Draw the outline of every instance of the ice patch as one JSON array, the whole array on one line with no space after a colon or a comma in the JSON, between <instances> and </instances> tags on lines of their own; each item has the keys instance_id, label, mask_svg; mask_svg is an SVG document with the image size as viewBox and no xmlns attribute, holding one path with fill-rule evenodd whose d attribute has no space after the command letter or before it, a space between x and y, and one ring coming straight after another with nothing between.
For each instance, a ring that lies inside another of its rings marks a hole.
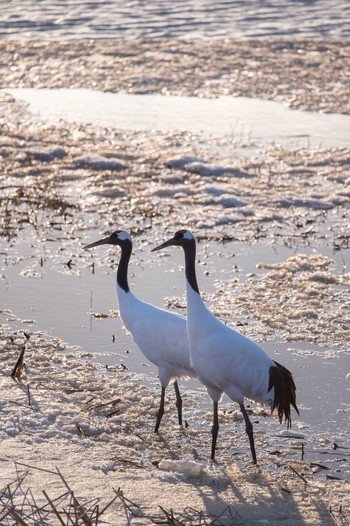
<instances>
[{"instance_id":1,"label":"ice patch","mask_svg":"<svg viewBox=\"0 0 350 526\"><path fill-rule=\"evenodd\" d=\"M51 162L55 159L61 159L65 157L66 153L65 149L59 146L49 149L39 149L31 148L25 151L25 160L27 161L33 159L42 162Z\"/></svg>"},{"instance_id":2,"label":"ice patch","mask_svg":"<svg viewBox=\"0 0 350 526\"><path fill-rule=\"evenodd\" d=\"M42 276L42 274L38 272L33 269L25 269L21 271L20 274L22 276L30 278L41 278Z\"/></svg>"},{"instance_id":3,"label":"ice patch","mask_svg":"<svg viewBox=\"0 0 350 526\"><path fill-rule=\"evenodd\" d=\"M223 195L225 196L222 196L216 200L216 203L219 204L225 208L230 208L243 207L247 204L235 198L228 195Z\"/></svg>"},{"instance_id":4,"label":"ice patch","mask_svg":"<svg viewBox=\"0 0 350 526\"><path fill-rule=\"evenodd\" d=\"M190 172L196 174L207 177L217 177L226 175L230 175L236 177L251 177L246 173L237 168L218 166L212 166L205 163L197 162L193 162L185 165L185 169Z\"/></svg>"},{"instance_id":5,"label":"ice patch","mask_svg":"<svg viewBox=\"0 0 350 526\"><path fill-rule=\"evenodd\" d=\"M285 199L281 199L275 202L274 204L279 207L282 208L296 207L299 208L308 208L316 210L329 210L337 206L332 202L326 202L320 199L306 199L289 198Z\"/></svg>"},{"instance_id":6,"label":"ice patch","mask_svg":"<svg viewBox=\"0 0 350 526\"><path fill-rule=\"evenodd\" d=\"M335 284L339 282L338 276L332 275L331 273L327 272L316 272L312 274L307 278L311 281L313 281L326 284Z\"/></svg>"},{"instance_id":7,"label":"ice patch","mask_svg":"<svg viewBox=\"0 0 350 526\"><path fill-rule=\"evenodd\" d=\"M165 164L168 168L179 170L184 170L188 164L194 163L197 162L203 162L205 161L201 159L193 156L183 156L181 157L168 160Z\"/></svg>"},{"instance_id":8,"label":"ice patch","mask_svg":"<svg viewBox=\"0 0 350 526\"><path fill-rule=\"evenodd\" d=\"M112 160L102 156L94 156L86 155L88 156L83 156L73 159L73 162L77 168L83 168L95 170L105 170L118 171L127 169L125 165L118 161Z\"/></svg>"},{"instance_id":9,"label":"ice patch","mask_svg":"<svg viewBox=\"0 0 350 526\"><path fill-rule=\"evenodd\" d=\"M92 469L97 471L100 470L102 470L106 475L109 471L113 471L115 467L115 463L113 462L105 462L107 463L98 464L94 464L92 465Z\"/></svg>"},{"instance_id":10,"label":"ice patch","mask_svg":"<svg viewBox=\"0 0 350 526\"><path fill-rule=\"evenodd\" d=\"M203 473L203 464L193 461L186 461L174 460L162 459L159 464L159 468L164 471L168 471L172 472L181 473L189 477L194 478L199 478Z\"/></svg>"}]
</instances>

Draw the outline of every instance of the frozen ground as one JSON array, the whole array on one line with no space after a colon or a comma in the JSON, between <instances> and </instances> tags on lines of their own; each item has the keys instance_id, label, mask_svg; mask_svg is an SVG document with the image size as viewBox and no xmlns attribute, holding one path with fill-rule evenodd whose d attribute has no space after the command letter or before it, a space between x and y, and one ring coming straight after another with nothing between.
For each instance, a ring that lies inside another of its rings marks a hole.
<instances>
[{"instance_id":1,"label":"frozen ground","mask_svg":"<svg viewBox=\"0 0 350 526\"><path fill-rule=\"evenodd\" d=\"M98 522L114 526L165 523L232 525L285 524L291 526L347 526L350 522L349 479L349 222L349 148L341 147L316 148L258 144L241 134L207 138L184 129L165 132L96 128L78 123L50 123L32 116L25 106L2 92L0 98L1 287L0 380L1 401L0 508L1 526L24 523L3 518L10 505L31 514L23 519L28 525L48 523L50 501L63 494L55 509L77 510L70 488L86 512L78 524L86 525L115 497ZM346 2L308 2L246 2L241 2L191 3L90 3L6 2L2 6L1 88L88 88L103 91L208 97L236 95L283 102L294 108L349 114L349 85L348 6ZM173 233L181 224L192 228L199 241L199 275L205 299L219 317L261 343L291 367L297 381L301 419L294 418L290 434L260 407L251 406L260 465L252 466L243 426L236 408L224 402L221 407L217 463L208 462L211 417L205 394L194 386L183 388L186 426L180 430L175 423L173 390L169 389L166 412L159 437L152 433L160 388L151 368L147 380L134 369L136 350L119 321L113 286L117 255L109 250L87 255L80 247L105 232L118 227L130 229L136 242L129 280L139 296L184 312L182 261L177 255L150 257L149 248ZM18 380L10 377L23 344L25 366ZM52 512L49 524L62 524ZM39 521L37 509L46 502ZM269 38L250 39L254 33ZM105 40L123 34L123 40Z\"/></svg>"},{"instance_id":2,"label":"frozen ground","mask_svg":"<svg viewBox=\"0 0 350 526\"><path fill-rule=\"evenodd\" d=\"M205 98L223 95L240 96L282 102L292 108L306 110L339 113L350 113L349 91L350 47L347 39L284 39L276 38L260 40L178 40L174 39L94 41L42 41L26 42L14 40L0 40L0 52L2 59L0 66L0 88L86 88L98 91L117 92L121 91L132 94L153 94L189 96Z\"/></svg>"},{"instance_id":3,"label":"frozen ground","mask_svg":"<svg viewBox=\"0 0 350 526\"><path fill-rule=\"evenodd\" d=\"M313 149L318 148L350 147L350 115L329 114L292 110L279 102L239 97L222 96L215 98L183 97L167 95L149 94L108 93L83 89L37 89L29 88L6 90L17 100L22 100L29 104L29 109L39 120L44 119L51 122L65 121L86 123L102 127L109 127L121 130L130 130L170 132L183 129L196 135L203 135L208 138L223 138L227 136L251 142L257 150L259 145L273 145L277 143L284 148L307 147ZM245 158L249 158L252 148L246 152Z\"/></svg>"},{"instance_id":4,"label":"frozen ground","mask_svg":"<svg viewBox=\"0 0 350 526\"><path fill-rule=\"evenodd\" d=\"M46 504L42 517L49 516L48 497L60 512L68 508L68 499L54 500L67 492L66 482L89 516L94 517L94 508L98 503L100 511L112 500L119 488L133 504L127 510L119 498L106 510L98 524L121 525L125 524L142 525L154 524L166 519L166 511L184 524L258 525L262 519L269 524L306 525L344 525L349 518L348 484L338 480L338 474L324 475L327 465L323 462L312 464L307 460L313 440L306 429L296 429L291 433L279 428L276 422L257 427L256 438L259 449L259 467L253 467L247 454L241 420L237 411L220 412L221 426L217 463L208 462L208 443L210 439L210 416L197 409L190 397L185 396L185 413L189 428L179 429L172 418L166 415L159 436L153 433L154 415L158 402L155 392L145 387L130 373L117 371L112 375L97 371L84 357L69 349L59 340L47 341L41 333L26 332L12 333L2 326L0 338L2 368L0 377L2 424L1 428L0 483L14 483L0 495L1 525L20 524L5 518L6 507L17 503L17 509L23 508L30 517L25 516L26 524L34 524L35 510ZM24 373L18 383L9 377L22 344L26 345ZM338 457L345 457L346 450L335 451L333 443L321 434L317 439L320 450L333 452ZM51 513L51 520L37 524L60 524ZM25 480L18 491L18 478L26 474ZM264 419L264 411L259 411L253 419ZM201 420L203 425L195 427L195 420ZM218 515L220 522L213 522ZM58 476L57 469L65 482ZM14 462L18 462L16 472Z\"/></svg>"},{"instance_id":5,"label":"frozen ground","mask_svg":"<svg viewBox=\"0 0 350 526\"><path fill-rule=\"evenodd\" d=\"M328 425L307 422L310 408L301 397L302 419L295 418L291 434L257 407L253 413L260 467L252 467L239 413L230 403L222 406L218 463L207 462L211 418L201 392L185 390L185 415L190 427L180 430L174 423L173 395L171 390L162 432L158 438L152 433L160 387L151 387L134 375L132 366L106 371L92 366L93 354L49 338L35 321L37 310L52 311L52 326L57 312L70 325L75 313L64 309L63 298L69 294L69 276L84 276L94 261L97 283L106 283L105 295L94 297L93 323L109 324L95 341L107 353L113 353L112 334L116 334L120 354L132 346L116 319L112 271L118 258L113 251L86 254L80 247L105 231L117 227L130 228L136 243L132 281L134 288L147 275L147 283L135 290L149 300L156 275L166 273L156 302L176 309L184 307L183 287L168 288L173 272L181 276L178 258L173 263L165 256L149 261L149 248L185 223L197 233L201 258L199 269L206 300L221 318L274 350L273 340L289 342L293 357L324 362L322 374L344 359L341 377L324 376L342 417L348 415L348 342L349 150L345 148L288 150L275 145L266 149L228 137L208 140L184 131L155 133L94 129L81 125L55 125L39 122L9 96L2 95L7 118L2 121L1 151L2 165L2 283L4 292L20 279L26 291L26 282L43 281L51 301L42 305L34 294L26 314L19 305L10 311L3 303L1 349L2 434L1 483L16 481L15 460L31 467L18 465L20 472L29 471L22 488L30 487L39 503L44 488L51 499L65 491L64 483L54 470L58 469L83 503L99 496L106 505L121 487L125 496L140 507L141 518L132 518L132 524L150 524L171 509L186 524L197 524L200 512L212 517L224 513L222 524L259 524L262 519L271 524L343 525L348 523L349 431L323 401L314 382L313 389L328 419ZM223 244L224 275L219 271L220 253L214 253L210 243L221 241L255 246L255 260L238 267ZM125 524L125 506L119 497L104 514L107 524ZM25 373L17 385L10 377L22 343L26 343ZM267 259L258 252L262 247L289 246L295 253ZM90 311L90 290L86 290L76 308ZM236 159L235 149L251 148L250 160ZM293 371L299 385L303 376L295 365ZM76 336L87 334L86 329L77 327ZM341 257L332 258L332 247Z\"/></svg>"}]
</instances>

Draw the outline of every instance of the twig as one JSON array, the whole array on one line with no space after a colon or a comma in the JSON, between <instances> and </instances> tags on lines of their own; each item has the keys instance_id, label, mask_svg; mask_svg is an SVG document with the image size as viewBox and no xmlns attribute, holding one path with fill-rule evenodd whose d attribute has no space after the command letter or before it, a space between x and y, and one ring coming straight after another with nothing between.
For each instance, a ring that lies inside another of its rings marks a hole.
<instances>
[{"instance_id":1,"label":"twig","mask_svg":"<svg viewBox=\"0 0 350 526\"><path fill-rule=\"evenodd\" d=\"M289 464L289 468L302 480L306 483L308 483L308 481L300 474L291 466Z\"/></svg>"},{"instance_id":2,"label":"twig","mask_svg":"<svg viewBox=\"0 0 350 526\"><path fill-rule=\"evenodd\" d=\"M330 468L319 463L315 462L311 462L310 465L310 467L316 467L323 470L329 470Z\"/></svg>"},{"instance_id":3,"label":"twig","mask_svg":"<svg viewBox=\"0 0 350 526\"><path fill-rule=\"evenodd\" d=\"M120 458L122 457L115 456L110 458L112 459L111 460L124 463L128 463L133 465L136 467L143 469L145 469L145 466L139 464L131 460Z\"/></svg>"},{"instance_id":4,"label":"twig","mask_svg":"<svg viewBox=\"0 0 350 526\"><path fill-rule=\"evenodd\" d=\"M32 508L32 512L29 517L33 517L37 514L40 518L41 522L42 521L49 516L50 512L47 508L46 510L46 503L45 505L41 507L37 504L31 488L28 488L28 492L27 490L26 494L30 494L32 501L31 503L29 500L28 498L28 505ZM63 497L59 497L55 499L55 501L59 500Z\"/></svg>"},{"instance_id":5,"label":"twig","mask_svg":"<svg viewBox=\"0 0 350 526\"><path fill-rule=\"evenodd\" d=\"M185 526L184 523L181 522L174 517L174 514L172 509L170 509L170 512L167 512L163 507L159 505L159 507L167 518L167 524L170 526Z\"/></svg>"},{"instance_id":6,"label":"twig","mask_svg":"<svg viewBox=\"0 0 350 526\"><path fill-rule=\"evenodd\" d=\"M70 510L66 511L68 510L63 509L62 513L63 512L65 516L65 517L67 520L67 526L68 526L68 520L70 525L71 524L73 525L71 526L75 526L77 525L76 516L73 521L73 518L71 516Z\"/></svg>"},{"instance_id":7,"label":"twig","mask_svg":"<svg viewBox=\"0 0 350 526\"><path fill-rule=\"evenodd\" d=\"M87 515L85 508L79 503L72 490L72 496L73 504L76 514L77 522L79 518L81 518L85 526L92 526L92 525L91 521Z\"/></svg>"},{"instance_id":8,"label":"twig","mask_svg":"<svg viewBox=\"0 0 350 526\"><path fill-rule=\"evenodd\" d=\"M77 421L75 425L77 434L81 436L86 436L86 434L84 430L82 428L78 422Z\"/></svg>"},{"instance_id":9,"label":"twig","mask_svg":"<svg viewBox=\"0 0 350 526\"><path fill-rule=\"evenodd\" d=\"M339 507L338 513L341 514L342 514L343 510L342 509L342 504L340 504ZM330 504L329 510L332 515L334 515L333 509L331 505Z\"/></svg>"},{"instance_id":10,"label":"twig","mask_svg":"<svg viewBox=\"0 0 350 526\"><path fill-rule=\"evenodd\" d=\"M305 438L304 436L288 434L288 435L279 435L274 434L276 435L272 435L277 438L288 439L293 439L304 440Z\"/></svg>"},{"instance_id":11,"label":"twig","mask_svg":"<svg viewBox=\"0 0 350 526\"><path fill-rule=\"evenodd\" d=\"M119 415L121 411L119 410L121 409L117 409L114 411L112 411L104 415L106 418L110 418L115 415Z\"/></svg>"},{"instance_id":12,"label":"twig","mask_svg":"<svg viewBox=\"0 0 350 526\"><path fill-rule=\"evenodd\" d=\"M20 461L15 461L15 464L18 465L23 466L28 468L33 469L40 471L41 471L55 475L57 475L57 472L43 468L38 467L26 464L27 463L18 462ZM24 480L24 477L23 478Z\"/></svg>"},{"instance_id":13,"label":"twig","mask_svg":"<svg viewBox=\"0 0 350 526\"><path fill-rule=\"evenodd\" d=\"M64 478L62 474L59 469L59 468L56 467L56 472L59 476L68 490L68 491L72 491L71 490L68 484Z\"/></svg>"},{"instance_id":14,"label":"twig","mask_svg":"<svg viewBox=\"0 0 350 526\"><path fill-rule=\"evenodd\" d=\"M340 481L345 480L341 477L330 475L326 475L326 478L330 480L342 480Z\"/></svg>"},{"instance_id":15,"label":"twig","mask_svg":"<svg viewBox=\"0 0 350 526\"><path fill-rule=\"evenodd\" d=\"M32 495L29 487L27 490L23 492L23 499L20 509L21 514L24 515L26 519L30 519L37 510L38 512L38 510L34 508L38 508L36 505L34 498L33 500L34 504L33 506L28 496L29 494L32 499ZM31 509L31 513L26 513L26 506L30 508ZM21 486L21 490L23 491L22 488Z\"/></svg>"},{"instance_id":16,"label":"twig","mask_svg":"<svg viewBox=\"0 0 350 526\"><path fill-rule=\"evenodd\" d=\"M231 507L233 508L236 514L240 519L241 517L241 516L238 512L233 506L234 505L228 505L219 516L216 516L216 517L212 522L211 524L214 524L218 520L228 511L229 514L231 519L232 519L236 518L232 515L231 508Z\"/></svg>"},{"instance_id":17,"label":"twig","mask_svg":"<svg viewBox=\"0 0 350 526\"><path fill-rule=\"evenodd\" d=\"M121 489L119 487L117 491L113 488L115 493L122 503L124 507L125 516L127 521L128 526L130 526L129 515L128 517L128 512L135 516L135 514L131 507L132 506L138 508L136 509L141 509L138 505L134 503L130 500L125 497Z\"/></svg>"},{"instance_id":18,"label":"twig","mask_svg":"<svg viewBox=\"0 0 350 526\"><path fill-rule=\"evenodd\" d=\"M103 509L99 512L99 516L102 516L103 514L112 504L119 496L120 495L116 495Z\"/></svg>"},{"instance_id":19,"label":"twig","mask_svg":"<svg viewBox=\"0 0 350 526\"><path fill-rule=\"evenodd\" d=\"M22 372L22 371L24 364L24 353L26 348L24 344L20 347L21 351L19 357L11 374L11 377L14 378L19 378Z\"/></svg>"},{"instance_id":20,"label":"twig","mask_svg":"<svg viewBox=\"0 0 350 526\"><path fill-rule=\"evenodd\" d=\"M281 487L281 490L287 493L291 494L292 492L288 489L284 487Z\"/></svg>"},{"instance_id":21,"label":"twig","mask_svg":"<svg viewBox=\"0 0 350 526\"><path fill-rule=\"evenodd\" d=\"M70 488L59 469L56 466L56 470L61 479L70 493L73 502L73 506L76 513L77 512L79 508L79 515L77 518L81 517L85 525L86 526L92 526L90 519L86 516L86 512L83 506L79 504L79 503L73 492Z\"/></svg>"},{"instance_id":22,"label":"twig","mask_svg":"<svg viewBox=\"0 0 350 526\"><path fill-rule=\"evenodd\" d=\"M21 526L29 526L18 514L15 510L14 508L10 508L9 511L10 515L16 520L16 525ZM7 507L6 505L5 503L5 507Z\"/></svg>"},{"instance_id":23,"label":"twig","mask_svg":"<svg viewBox=\"0 0 350 526\"><path fill-rule=\"evenodd\" d=\"M105 407L109 405L115 405L121 402L121 399L119 398L115 398L117 399L113 400L103 403L98 404L94 406L91 407L94 409L99 409Z\"/></svg>"},{"instance_id":24,"label":"twig","mask_svg":"<svg viewBox=\"0 0 350 526\"><path fill-rule=\"evenodd\" d=\"M45 491L44 489L43 492L43 493L46 498L48 501L53 511L59 520L62 526L66 526L61 517L59 513L53 504L53 503Z\"/></svg>"},{"instance_id":25,"label":"twig","mask_svg":"<svg viewBox=\"0 0 350 526\"><path fill-rule=\"evenodd\" d=\"M133 514L135 514L131 507L140 508L124 496L120 490L116 494L105 506L101 511L99 504L99 498L94 498L89 500L82 505L76 497L58 468L56 468L56 472L40 468L17 462L15 462L17 477L14 482L5 486L0 492L0 525L2 525L5 517L17 526L30 526L33 524L52 524L53 520L61 526L78 526L82 524L86 526L98 526L101 515L119 498L123 504L124 508ZM50 498L46 491L42 491L45 498L44 505L40 506L36 501L30 488L27 489L23 488L23 481L30 472L21 473L20 466L24 466L55 475L60 477L66 489L63 494L54 499ZM59 508L61 503L65 507ZM22 499L18 504L18 498ZM54 515L57 519L53 519Z\"/></svg>"},{"instance_id":26,"label":"twig","mask_svg":"<svg viewBox=\"0 0 350 526\"><path fill-rule=\"evenodd\" d=\"M337 443L333 443L333 448L334 450L339 449L350 449L350 447L348 446L339 446Z\"/></svg>"}]
</instances>

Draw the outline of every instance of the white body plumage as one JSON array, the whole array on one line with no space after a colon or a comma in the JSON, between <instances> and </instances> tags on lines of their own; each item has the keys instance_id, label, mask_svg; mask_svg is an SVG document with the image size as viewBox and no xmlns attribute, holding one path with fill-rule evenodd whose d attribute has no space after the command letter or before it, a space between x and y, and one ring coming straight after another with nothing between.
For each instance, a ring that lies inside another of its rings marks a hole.
<instances>
[{"instance_id":1,"label":"white body plumage","mask_svg":"<svg viewBox=\"0 0 350 526\"><path fill-rule=\"evenodd\" d=\"M132 335L135 342L147 359L157 366L161 383L165 387L178 378L185 378L196 377L190 365L189 347L186 329L186 318L163 309L158 308L137 298L132 292L126 292L116 283L121 318L126 328Z\"/></svg>"},{"instance_id":2,"label":"white body plumage","mask_svg":"<svg viewBox=\"0 0 350 526\"><path fill-rule=\"evenodd\" d=\"M200 295L197 282L195 265L196 247L195 238L189 230L179 230L174 237L152 250L160 250L172 245L183 247L185 258L186 288L187 294L187 330L190 347L190 356L191 364L196 371L198 379L207 387L207 391L213 401L212 453L210 458L214 459L219 426L218 419L218 404L224 392L234 401L238 403L244 418L249 439L253 462L257 463L252 425L244 405L245 398L270 405L272 411L277 407L280 423L284 415L289 427L291 424L290 409L292 405L298 413L295 395L295 385L291 373L283 366L272 360L260 346L248 338L221 323L206 307Z\"/></svg>"},{"instance_id":3,"label":"white body plumage","mask_svg":"<svg viewBox=\"0 0 350 526\"><path fill-rule=\"evenodd\" d=\"M269 369L275 365L272 360L260 346L253 341L223 324L207 309L198 293L193 290L187 279L187 328L190 347L191 364L196 371L199 380L206 386L211 397L214 401L220 401L224 392L235 402L242 404L246 398L262 403L272 404L274 397L274 388L269 389Z\"/></svg>"},{"instance_id":4,"label":"white body plumage","mask_svg":"<svg viewBox=\"0 0 350 526\"><path fill-rule=\"evenodd\" d=\"M137 298L130 290L127 277L129 260L132 252L132 240L129 233L118 229L109 236L87 246L84 248L90 248L105 244L116 245L121 248L121 255L118 267L116 286L121 318L126 328L132 335L135 342L147 359L157 366L160 380L162 387L160 406L157 415L155 431L157 432L164 412L164 404L165 390L169 383L174 383L179 424L182 425L182 401L176 378L195 378L196 374L190 365L189 350L185 318L175 313L158 308Z\"/></svg>"}]
</instances>

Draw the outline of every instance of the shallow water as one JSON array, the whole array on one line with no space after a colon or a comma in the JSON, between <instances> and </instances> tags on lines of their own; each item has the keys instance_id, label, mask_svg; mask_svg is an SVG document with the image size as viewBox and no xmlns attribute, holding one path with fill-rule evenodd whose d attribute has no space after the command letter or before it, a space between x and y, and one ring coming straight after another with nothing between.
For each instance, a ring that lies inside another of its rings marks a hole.
<instances>
[{"instance_id":1,"label":"shallow water","mask_svg":"<svg viewBox=\"0 0 350 526\"><path fill-rule=\"evenodd\" d=\"M121 320L110 315L118 308L115 287L115 264L106 267L105 261L114 251L110 249L93 253L79 252L79 247L73 247L77 256L73 259L71 270L63 263L64 259L58 256L61 243L54 242L45 247L46 255L41 263L41 247L23 243L16 246L8 246L1 238L2 272L6 279L0 280L0 292L2 299L2 307L12 310L15 316L1 315L0 320L20 329L43 330L53 337L59 337L79 351L90 354L92 360L104 367L125 367L131 372L145 374L146 381L158 385L156 368L144 358L128 334L122 329ZM313 428L332 435L335 441L339 433L350 431L349 410L349 381L346 377L350 370L349 355L340 351L301 342L289 344L279 340L270 340L261 343L268 353L293 371L296 380L302 421ZM200 261L198 268L199 280L202 290L208 293L213 292L215 280L233 279L239 272L240 280L252 273L258 274L257 263L262 262L269 263L283 261L299 250L282 246L265 246L259 243L252 246L237 242L222 244L210 242L210 253L199 247ZM149 252L150 246L145 246L133 256L130 269L130 285L138 296L159 306L164 307L164 298L169 296L184 297L183 257L180 251L173 251L170 256L158 257ZM194 391L190 396L200 397L204 406L210 408L210 403L202 388L194 381L182 383L182 391ZM325 248L326 255L333 258L338 270L344 269L344 260L341 251L333 253ZM312 247L302 247L302 253L313 253ZM99 235L96 231L86 241L98 239ZM340 398L333 392L336 384L336 393L344 393ZM95 261L94 273L91 265Z\"/></svg>"},{"instance_id":2,"label":"shallow water","mask_svg":"<svg viewBox=\"0 0 350 526\"><path fill-rule=\"evenodd\" d=\"M55 122L63 119L69 122L80 122L115 128L121 130L156 130L160 131L183 130L215 137L230 136L234 139L246 140L260 144L280 144L285 147L341 147L350 145L350 116L337 114L324 114L290 109L281 103L241 97L222 96L215 99L204 99L193 97L188 97L153 95L142 95L122 93L106 93L83 89L22 89L5 90L17 99L27 102L30 110L43 119Z\"/></svg>"}]
</instances>

